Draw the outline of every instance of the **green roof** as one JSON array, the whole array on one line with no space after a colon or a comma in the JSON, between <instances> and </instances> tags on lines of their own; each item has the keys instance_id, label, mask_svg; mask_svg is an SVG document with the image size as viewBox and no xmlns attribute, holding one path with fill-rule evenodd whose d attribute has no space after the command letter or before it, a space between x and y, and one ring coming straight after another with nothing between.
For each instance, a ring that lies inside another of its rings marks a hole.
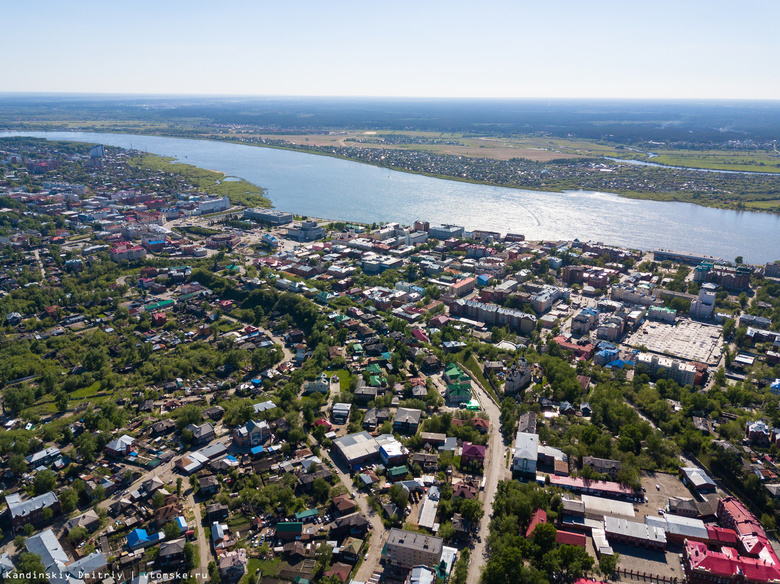
<instances>
[{"instance_id":1,"label":"green roof","mask_svg":"<svg viewBox=\"0 0 780 584\"><path fill-rule=\"evenodd\" d=\"M399 466L388 469L388 474L393 477L404 476L409 472L407 466Z\"/></svg>"},{"instance_id":2,"label":"green roof","mask_svg":"<svg viewBox=\"0 0 780 584\"><path fill-rule=\"evenodd\" d=\"M301 533L303 529L303 522L280 522L276 524L276 533Z\"/></svg>"},{"instance_id":3,"label":"green roof","mask_svg":"<svg viewBox=\"0 0 780 584\"><path fill-rule=\"evenodd\" d=\"M367 371L371 374L379 375L382 371L380 367L375 363L367 367L366 370Z\"/></svg>"},{"instance_id":4,"label":"green roof","mask_svg":"<svg viewBox=\"0 0 780 584\"><path fill-rule=\"evenodd\" d=\"M310 509L302 512L295 513L295 518L298 520L303 520L311 517L315 517L319 515L318 509Z\"/></svg>"},{"instance_id":5,"label":"green roof","mask_svg":"<svg viewBox=\"0 0 780 584\"><path fill-rule=\"evenodd\" d=\"M369 384L374 387L381 387L382 385L387 383L387 379L383 376L373 375L369 377Z\"/></svg>"}]
</instances>

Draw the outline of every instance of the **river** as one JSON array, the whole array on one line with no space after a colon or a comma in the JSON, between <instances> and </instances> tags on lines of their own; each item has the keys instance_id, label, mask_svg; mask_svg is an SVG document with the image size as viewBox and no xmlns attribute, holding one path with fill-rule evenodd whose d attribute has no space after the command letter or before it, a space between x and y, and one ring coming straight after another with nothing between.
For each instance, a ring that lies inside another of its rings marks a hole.
<instances>
[{"instance_id":1,"label":"river","mask_svg":"<svg viewBox=\"0 0 780 584\"><path fill-rule=\"evenodd\" d=\"M629 199L612 194L585 191L543 192L482 185L433 178L390 170L345 160L299 152L211 141L135 135L79 132L2 132L0 136L20 135L96 143L140 150L173 157L183 162L240 177L264 188L277 209L310 216L371 223L393 221L409 224L420 218L433 224L452 223L475 229L521 233L531 240L578 239L642 249L662 248L710 255L732 260L740 254L747 262L760 263L780 259L780 215L722 210L685 203Z\"/></svg>"}]
</instances>

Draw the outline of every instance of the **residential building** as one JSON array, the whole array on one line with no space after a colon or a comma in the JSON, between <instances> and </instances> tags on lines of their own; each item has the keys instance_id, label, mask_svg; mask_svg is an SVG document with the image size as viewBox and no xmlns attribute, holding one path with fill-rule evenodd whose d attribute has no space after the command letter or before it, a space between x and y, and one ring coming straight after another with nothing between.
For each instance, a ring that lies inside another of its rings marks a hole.
<instances>
[{"instance_id":1,"label":"residential building","mask_svg":"<svg viewBox=\"0 0 780 584\"><path fill-rule=\"evenodd\" d=\"M129 454L132 449L135 440L132 436L124 435L119 438L117 438L108 443L105 448L108 454L119 458L123 458Z\"/></svg>"},{"instance_id":2,"label":"residential building","mask_svg":"<svg viewBox=\"0 0 780 584\"><path fill-rule=\"evenodd\" d=\"M422 410L399 407L394 418L394 429L399 432L409 434L414 434L417 432L420 422L422 414Z\"/></svg>"},{"instance_id":3,"label":"residential building","mask_svg":"<svg viewBox=\"0 0 780 584\"><path fill-rule=\"evenodd\" d=\"M219 557L219 570L222 581L233 582L240 580L246 572L248 563L247 556L247 550L243 548L238 548L223 554Z\"/></svg>"},{"instance_id":4,"label":"residential building","mask_svg":"<svg viewBox=\"0 0 780 584\"><path fill-rule=\"evenodd\" d=\"M532 378L532 368L524 358L520 358L505 371L505 384L504 389L505 393L512 395L524 389L530 385Z\"/></svg>"},{"instance_id":5,"label":"residential building","mask_svg":"<svg viewBox=\"0 0 780 584\"><path fill-rule=\"evenodd\" d=\"M106 560L102 553L95 552L72 562L50 528L40 533L26 539L24 544L27 551L40 557L50 584L90 584L102 582L107 564Z\"/></svg>"},{"instance_id":6,"label":"residential building","mask_svg":"<svg viewBox=\"0 0 780 584\"><path fill-rule=\"evenodd\" d=\"M515 443L514 457L512 463L512 472L518 474L535 477L539 445L538 435L524 432L517 432Z\"/></svg>"},{"instance_id":7,"label":"residential building","mask_svg":"<svg viewBox=\"0 0 780 584\"><path fill-rule=\"evenodd\" d=\"M209 442L215 438L215 433L213 425L207 422L199 426L194 424L189 425L185 428L193 433L193 445L199 445L204 444Z\"/></svg>"},{"instance_id":8,"label":"residential building","mask_svg":"<svg viewBox=\"0 0 780 584\"><path fill-rule=\"evenodd\" d=\"M390 530L385 546L385 559L389 565L400 568L410 569L416 566L424 566L433 567L438 566L442 554L443 542L441 538L420 533L401 530L396 528Z\"/></svg>"},{"instance_id":9,"label":"residential building","mask_svg":"<svg viewBox=\"0 0 780 584\"><path fill-rule=\"evenodd\" d=\"M44 522L44 509L51 509L54 514L59 513L60 509L60 503L55 493L49 492L22 501L19 494L14 494L6 495L5 499L9 510L12 525L14 532L18 531L28 524L38 526Z\"/></svg>"},{"instance_id":10,"label":"residential building","mask_svg":"<svg viewBox=\"0 0 780 584\"><path fill-rule=\"evenodd\" d=\"M585 456L583 459L583 467L589 467L601 474L607 474L614 480L621 469L622 465L620 461Z\"/></svg>"},{"instance_id":11,"label":"residential building","mask_svg":"<svg viewBox=\"0 0 780 584\"><path fill-rule=\"evenodd\" d=\"M233 437L236 445L243 447L252 446L256 446L264 443L270 437L270 429L269 425L265 420L261 421L256 421L250 420L242 426L238 427L233 430Z\"/></svg>"}]
</instances>

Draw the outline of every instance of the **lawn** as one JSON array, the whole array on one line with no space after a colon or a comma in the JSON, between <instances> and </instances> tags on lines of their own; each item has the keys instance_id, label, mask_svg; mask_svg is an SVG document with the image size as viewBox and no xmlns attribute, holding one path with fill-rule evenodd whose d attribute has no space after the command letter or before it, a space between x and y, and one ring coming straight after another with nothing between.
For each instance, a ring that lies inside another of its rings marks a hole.
<instances>
[{"instance_id":1,"label":"lawn","mask_svg":"<svg viewBox=\"0 0 780 584\"><path fill-rule=\"evenodd\" d=\"M100 382L95 381L92 385L77 390L71 393L70 396L73 399L82 399L92 397L98 393L100 389Z\"/></svg>"},{"instance_id":2,"label":"lawn","mask_svg":"<svg viewBox=\"0 0 780 584\"><path fill-rule=\"evenodd\" d=\"M340 381L340 387L341 391L349 391L351 380L351 375L346 369L341 369L334 372L334 374L338 376Z\"/></svg>"}]
</instances>

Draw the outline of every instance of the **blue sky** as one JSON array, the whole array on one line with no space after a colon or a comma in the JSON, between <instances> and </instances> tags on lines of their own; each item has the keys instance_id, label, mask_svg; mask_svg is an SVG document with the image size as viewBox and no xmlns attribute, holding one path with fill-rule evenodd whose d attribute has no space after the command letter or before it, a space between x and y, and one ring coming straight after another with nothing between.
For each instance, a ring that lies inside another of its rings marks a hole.
<instances>
[{"instance_id":1,"label":"blue sky","mask_svg":"<svg viewBox=\"0 0 780 584\"><path fill-rule=\"evenodd\" d=\"M780 55L780 2L765 0L740 2L686 0L645 2L615 1L487 1L483 7L474 2L423 0L380 3L330 0L204 2L172 0L115 2L5 0L2 4L4 59L0 81L0 92L49 92L265 95L463 97L713 98L780 99L780 75L776 74Z\"/></svg>"}]
</instances>

